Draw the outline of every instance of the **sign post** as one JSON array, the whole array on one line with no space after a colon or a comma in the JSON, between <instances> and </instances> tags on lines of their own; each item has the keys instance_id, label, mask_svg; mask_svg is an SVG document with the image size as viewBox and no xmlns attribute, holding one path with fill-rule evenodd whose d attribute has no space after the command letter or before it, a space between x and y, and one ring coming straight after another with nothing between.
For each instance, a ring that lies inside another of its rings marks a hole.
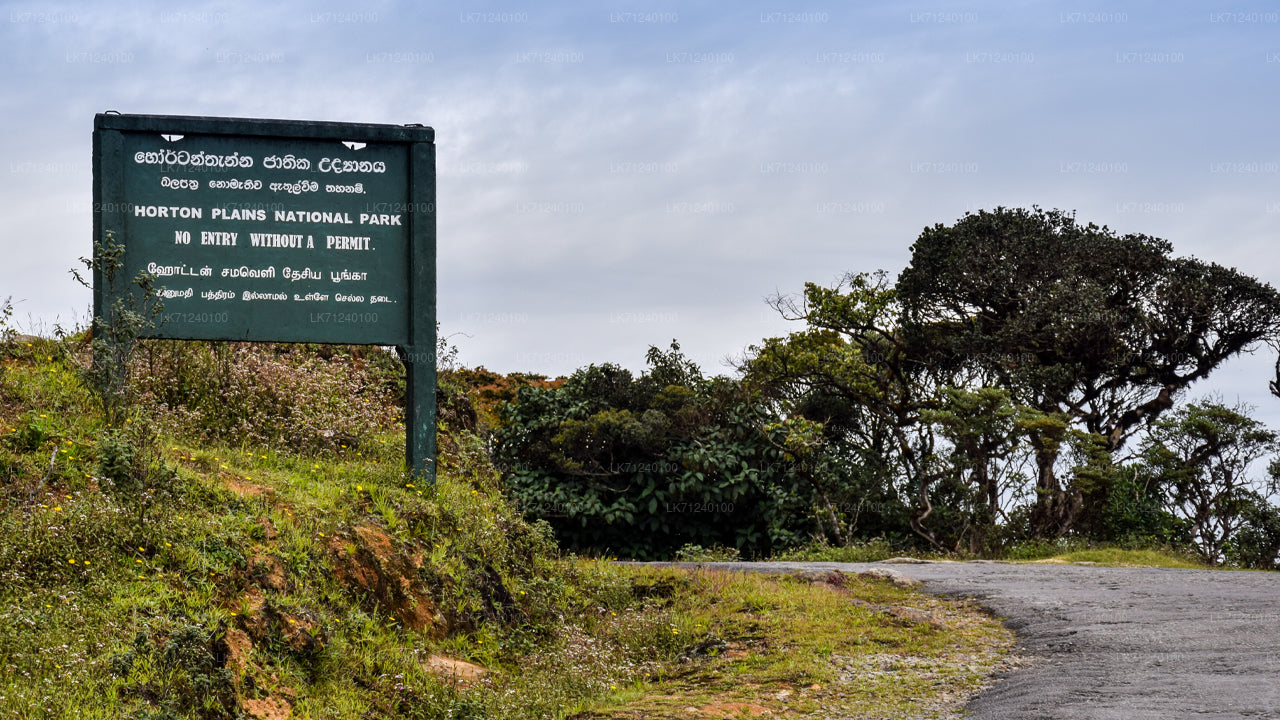
<instances>
[{"instance_id":1,"label":"sign post","mask_svg":"<svg viewBox=\"0 0 1280 720\"><path fill-rule=\"evenodd\" d=\"M110 233L124 246L123 272L126 278L143 271L155 276L164 308L160 323L143 337L204 340L394 345L406 368L406 460L411 471L433 482L435 474L436 224L434 131L428 127L176 116L101 114L96 116L93 143L94 239L103 244ZM94 313L100 317L112 291L95 276Z\"/></svg>"}]
</instances>

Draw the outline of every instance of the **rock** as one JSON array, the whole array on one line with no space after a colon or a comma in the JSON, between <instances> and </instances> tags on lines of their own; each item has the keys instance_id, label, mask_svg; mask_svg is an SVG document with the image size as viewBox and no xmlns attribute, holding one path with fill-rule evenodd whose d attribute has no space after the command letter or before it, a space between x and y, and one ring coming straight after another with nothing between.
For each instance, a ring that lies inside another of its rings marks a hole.
<instances>
[{"instance_id":1,"label":"rock","mask_svg":"<svg viewBox=\"0 0 1280 720\"><path fill-rule=\"evenodd\" d=\"M488 669L478 665L440 655L434 655L422 664L424 669L448 681L464 687L490 673Z\"/></svg>"},{"instance_id":2,"label":"rock","mask_svg":"<svg viewBox=\"0 0 1280 720\"><path fill-rule=\"evenodd\" d=\"M831 570L823 569L821 570L806 570L794 573L792 574L797 578L811 583L820 584L827 584L836 587L844 587L846 575L838 570Z\"/></svg>"},{"instance_id":3,"label":"rock","mask_svg":"<svg viewBox=\"0 0 1280 720\"><path fill-rule=\"evenodd\" d=\"M937 630L945 629L946 625L932 614L920 609L903 606L891 606L885 611L901 624L910 625L926 624Z\"/></svg>"},{"instance_id":4,"label":"rock","mask_svg":"<svg viewBox=\"0 0 1280 720\"><path fill-rule=\"evenodd\" d=\"M888 580L898 587L905 588L911 588L920 585L921 581L909 577L895 570L884 568L873 568L858 574L858 577L865 579L873 579Z\"/></svg>"}]
</instances>

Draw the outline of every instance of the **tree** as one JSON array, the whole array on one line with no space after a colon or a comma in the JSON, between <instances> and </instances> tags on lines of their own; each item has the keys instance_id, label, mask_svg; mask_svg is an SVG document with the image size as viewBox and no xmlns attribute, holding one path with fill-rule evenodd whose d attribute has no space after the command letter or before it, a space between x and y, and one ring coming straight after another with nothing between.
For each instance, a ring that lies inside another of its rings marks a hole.
<instances>
[{"instance_id":1,"label":"tree","mask_svg":"<svg viewBox=\"0 0 1280 720\"><path fill-rule=\"evenodd\" d=\"M912 358L897 325L900 314L895 292L884 274L848 274L832 289L808 282L801 298L779 296L773 299L774 308L787 319L803 322L806 327L783 338L769 338L750 348L742 366L748 382L762 390L780 416L798 415L819 426L832 451L847 458L840 477L842 505L862 509L858 495L871 495L887 517L896 515L895 507L904 507L904 495L914 506L907 521L911 531L940 549L945 544L928 522L935 510L929 493L939 473L933 462L934 437L920 421L919 414L942 374Z\"/></svg>"},{"instance_id":2,"label":"tree","mask_svg":"<svg viewBox=\"0 0 1280 720\"><path fill-rule=\"evenodd\" d=\"M1008 391L996 388L981 388L971 391L960 388L943 388L937 409L922 410L921 419L934 425L951 446L950 461L955 470L968 475L968 484L976 491L973 513L970 552L979 552L989 549L992 543L1000 510L1001 489L999 461L1009 456L1014 451L1020 435L1019 410L1011 404Z\"/></svg>"},{"instance_id":3,"label":"tree","mask_svg":"<svg viewBox=\"0 0 1280 720\"><path fill-rule=\"evenodd\" d=\"M1259 482L1249 474L1256 461L1280 451L1280 438L1260 422L1245 415L1242 407L1230 408L1217 403L1191 403L1154 422L1141 448L1140 474L1164 489L1165 500L1170 511L1190 522L1194 541L1203 557L1212 564L1221 561L1225 547L1261 499Z\"/></svg>"},{"instance_id":4,"label":"tree","mask_svg":"<svg viewBox=\"0 0 1280 720\"><path fill-rule=\"evenodd\" d=\"M1178 395L1230 358L1276 336L1280 297L1271 287L1234 270L1193 259L1172 257L1169 242L1141 234L1118 235L1104 226L1078 224L1073 215L1057 210L998 209L969 214L949 227L940 224L925 230L912 247L912 261L898 279L896 297L902 308L901 330L915 361L939 367L969 369L980 384L1009 390L1014 401L1049 415L1062 415L1086 432L1104 438L1106 451L1115 452L1141 427L1172 407ZM1035 438L1038 498L1032 521L1037 534L1061 535L1069 530L1080 507L1080 491L1059 479L1057 442Z\"/></svg>"}]
</instances>

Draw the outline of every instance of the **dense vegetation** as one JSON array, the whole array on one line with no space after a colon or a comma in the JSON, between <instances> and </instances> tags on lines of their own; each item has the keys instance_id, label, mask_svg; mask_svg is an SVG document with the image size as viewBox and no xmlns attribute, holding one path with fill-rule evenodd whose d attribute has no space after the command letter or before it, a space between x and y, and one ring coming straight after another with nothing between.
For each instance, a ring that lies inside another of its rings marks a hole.
<instances>
[{"instance_id":1,"label":"dense vegetation","mask_svg":"<svg viewBox=\"0 0 1280 720\"><path fill-rule=\"evenodd\" d=\"M574 373L560 388L522 388L494 430L495 454L509 490L531 517L546 519L570 546L645 558L667 554L681 545L719 545L748 554L764 554L810 539L837 546L879 539L896 548L998 555L1018 544L1078 540L1193 549L1205 560L1272 569L1280 549L1280 510L1271 502L1280 465L1261 470L1278 449L1276 435L1247 416L1249 411L1207 398L1179 406L1191 388L1230 358L1280 338L1280 297L1273 288L1230 268L1173 255L1169 242L1144 235L1119 235L1063 212L998 208L925 229L912 248L911 264L892 282L885 273L851 273L833 288L809 284L801 297L776 297L775 308L802 328L750 347L737 378L706 378L677 351L649 350L649 371L636 379L616 365L589 366Z\"/></svg>"},{"instance_id":2,"label":"dense vegetation","mask_svg":"<svg viewBox=\"0 0 1280 720\"><path fill-rule=\"evenodd\" d=\"M0 718L254 719L651 717L695 705L712 715L747 706L791 713L910 715L956 710L993 669L1010 641L1008 631L971 609L920 596L880 580L835 575L794 580L618 566L562 556L545 524L527 522L506 499L475 427L520 386L553 387L542 379L446 369L440 401L441 474L432 487L406 475L395 398L404 377L391 354L368 348L141 342L121 377L89 370L93 344L80 332L56 338L17 336L0 302ZM121 394L111 401L86 390L108 384ZM108 424L104 403L112 402L120 424ZM890 675L881 668L900 659L905 668Z\"/></svg>"}]
</instances>

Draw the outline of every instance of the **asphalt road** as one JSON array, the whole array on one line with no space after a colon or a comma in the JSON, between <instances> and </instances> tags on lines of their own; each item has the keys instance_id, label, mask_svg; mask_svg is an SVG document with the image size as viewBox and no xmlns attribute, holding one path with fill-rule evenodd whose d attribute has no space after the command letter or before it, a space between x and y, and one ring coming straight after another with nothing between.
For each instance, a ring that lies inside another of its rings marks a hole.
<instances>
[{"instance_id":1,"label":"asphalt road","mask_svg":"<svg viewBox=\"0 0 1280 720\"><path fill-rule=\"evenodd\" d=\"M986 719L1098 719L1133 720L1183 718L1280 718L1280 573L1102 567L1098 566L936 562L927 564L763 563L704 563L709 567L761 571L834 569L853 574L880 566L925 582L922 589L935 594L976 598L1019 635L1022 656L1031 660L1029 666L1014 671L969 703L971 717Z\"/></svg>"}]
</instances>

